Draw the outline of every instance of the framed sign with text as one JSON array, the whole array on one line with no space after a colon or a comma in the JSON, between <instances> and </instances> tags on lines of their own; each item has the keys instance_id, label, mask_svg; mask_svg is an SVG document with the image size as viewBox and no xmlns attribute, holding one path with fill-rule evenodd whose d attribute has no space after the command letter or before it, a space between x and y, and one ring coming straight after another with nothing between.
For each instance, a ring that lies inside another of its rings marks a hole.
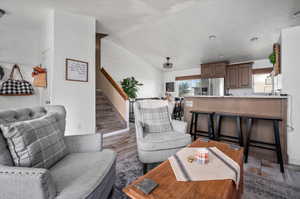
<instances>
[{"instance_id":1,"label":"framed sign with text","mask_svg":"<svg viewBox=\"0 0 300 199\"><path fill-rule=\"evenodd\" d=\"M81 61L73 59L68 59L67 57L66 62L66 80L71 81L88 82L88 62Z\"/></svg>"}]
</instances>

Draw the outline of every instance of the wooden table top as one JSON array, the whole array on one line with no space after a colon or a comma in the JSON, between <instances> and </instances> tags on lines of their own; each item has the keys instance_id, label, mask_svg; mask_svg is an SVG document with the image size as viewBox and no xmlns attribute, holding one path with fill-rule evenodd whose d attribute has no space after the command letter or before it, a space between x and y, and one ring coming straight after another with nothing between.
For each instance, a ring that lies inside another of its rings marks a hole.
<instances>
[{"instance_id":1,"label":"wooden table top","mask_svg":"<svg viewBox=\"0 0 300 199\"><path fill-rule=\"evenodd\" d=\"M205 142L197 140L188 147L216 147L235 161L240 165L241 170L241 174L239 188L237 191L235 184L232 180L218 180L204 181L182 182L177 181L170 164L168 160L164 162L155 168L150 171L145 175L140 177L132 183L123 189L124 193L133 199L199 199L197 198L206 199L231 199L240 198L243 191L243 147L239 150L232 150L228 144L214 141ZM155 189L148 195L146 195L142 192L133 186L144 179L144 178L148 178L153 180L160 185Z\"/></svg>"}]
</instances>

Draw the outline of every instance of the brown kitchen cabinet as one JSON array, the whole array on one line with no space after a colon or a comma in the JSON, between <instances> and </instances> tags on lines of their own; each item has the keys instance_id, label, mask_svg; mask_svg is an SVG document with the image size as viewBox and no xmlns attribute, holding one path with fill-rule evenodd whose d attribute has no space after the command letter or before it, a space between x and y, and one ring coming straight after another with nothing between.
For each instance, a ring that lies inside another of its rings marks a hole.
<instances>
[{"instance_id":1,"label":"brown kitchen cabinet","mask_svg":"<svg viewBox=\"0 0 300 199\"><path fill-rule=\"evenodd\" d=\"M238 78L238 66L234 65L236 66L229 66L228 65L227 70L226 79L225 77L226 84L228 89L235 89L239 87Z\"/></svg>"},{"instance_id":2,"label":"brown kitchen cabinet","mask_svg":"<svg viewBox=\"0 0 300 199\"><path fill-rule=\"evenodd\" d=\"M202 64L201 67L201 77L206 78L210 78L212 75L212 66L209 64Z\"/></svg>"},{"instance_id":3,"label":"brown kitchen cabinet","mask_svg":"<svg viewBox=\"0 0 300 199\"><path fill-rule=\"evenodd\" d=\"M280 57L281 57L280 53L281 54L280 50L281 50L280 44L276 43L273 46L273 50L275 54L275 57L276 61L274 65L274 72L275 76L281 73L281 62Z\"/></svg>"},{"instance_id":4,"label":"brown kitchen cabinet","mask_svg":"<svg viewBox=\"0 0 300 199\"><path fill-rule=\"evenodd\" d=\"M216 78L225 77L226 75L226 67L228 63L229 62L215 62L211 63L201 64L201 77L206 78Z\"/></svg>"},{"instance_id":5,"label":"brown kitchen cabinet","mask_svg":"<svg viewBox=\"0 0 300 199\"><path fill-rule=\"evenodd\" d=\"M240 64L228 65L226 69L226 76L225 80L227 89L247 88L251 88L252 86L252 64L254 63L242 63L244 64Z\"/></svg>"}]
</instances>

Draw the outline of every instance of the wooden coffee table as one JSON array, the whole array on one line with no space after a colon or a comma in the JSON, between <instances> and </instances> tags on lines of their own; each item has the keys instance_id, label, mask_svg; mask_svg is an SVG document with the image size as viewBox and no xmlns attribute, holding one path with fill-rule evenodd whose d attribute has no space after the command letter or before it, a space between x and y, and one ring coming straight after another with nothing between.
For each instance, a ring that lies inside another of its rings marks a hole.
<instances>
[{"instance_id":1,"label":"wooden coffee table","mask_svg":"<svg viewBox=\"0 0 300 199\"><path fill-rule=\"evenodd\" d=\"M150 171L145 175L140 177L131 184L124 188L123 190L126 195L133 199L240 199L243 192L243 147L239 150L232 150L228 144L214 141L204 142L200 140L197 140L188 147L216 147L235 161L240 165L241 170L241 174L239 188L237 191L235 184L232 180L218 180L204 181L182 182L177 181L170 164L168 160L164 162L155 168ZM160 185L155 189L148 195L146 195L142 192L133 186L135 184L143 180L144 178L148 178L153 180Z\"/></svg>"}]
</instances>

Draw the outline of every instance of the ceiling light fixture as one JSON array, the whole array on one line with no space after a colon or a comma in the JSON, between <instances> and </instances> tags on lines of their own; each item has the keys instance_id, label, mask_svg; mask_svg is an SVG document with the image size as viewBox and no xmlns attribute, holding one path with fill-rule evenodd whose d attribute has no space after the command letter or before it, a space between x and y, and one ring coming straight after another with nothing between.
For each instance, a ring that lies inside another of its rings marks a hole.
<instances>
[{"instance_id":1,"label":"ceiling light fixture","mask_svg":"<svg viewBox=\"0 0 300 199\"><path fill-rule=\"evenodd\" d=\"M0 9L0 18L3 17L6 13L3 9Z\"/></svg>"},{"instance_id":2,"label":"ceiling light fixture","mask_svg":"<svg viewBox=\"0 0 300 199\"><path fill-rule=\"evenodd\" d=\"M167 60L163 65L164 70L165 69L169 69L173 68L173 63L170 63L170 57L166 57L166 61Z\"/></svg>"},{"instance_id":3,"label":"ceiling light fixture","mask_svg":"<svg viewBox=\"0 0 300 199\"><path fill-rule=\"evenodd\" d=\"M209 38L211 40L215 40L217 38L216 35L210 35Z\"/></svg>"},{"instance_id":4,"label":"ceiling light fixture","mask_svg":"<svg viewBox=\"0 0 300 199\"><path fill-rule=\"evenodd\" d=\"M253 37L249 40L252 42L255 42L259 40L259 38L257 37Z\"/></svg>"}]
</instances>

